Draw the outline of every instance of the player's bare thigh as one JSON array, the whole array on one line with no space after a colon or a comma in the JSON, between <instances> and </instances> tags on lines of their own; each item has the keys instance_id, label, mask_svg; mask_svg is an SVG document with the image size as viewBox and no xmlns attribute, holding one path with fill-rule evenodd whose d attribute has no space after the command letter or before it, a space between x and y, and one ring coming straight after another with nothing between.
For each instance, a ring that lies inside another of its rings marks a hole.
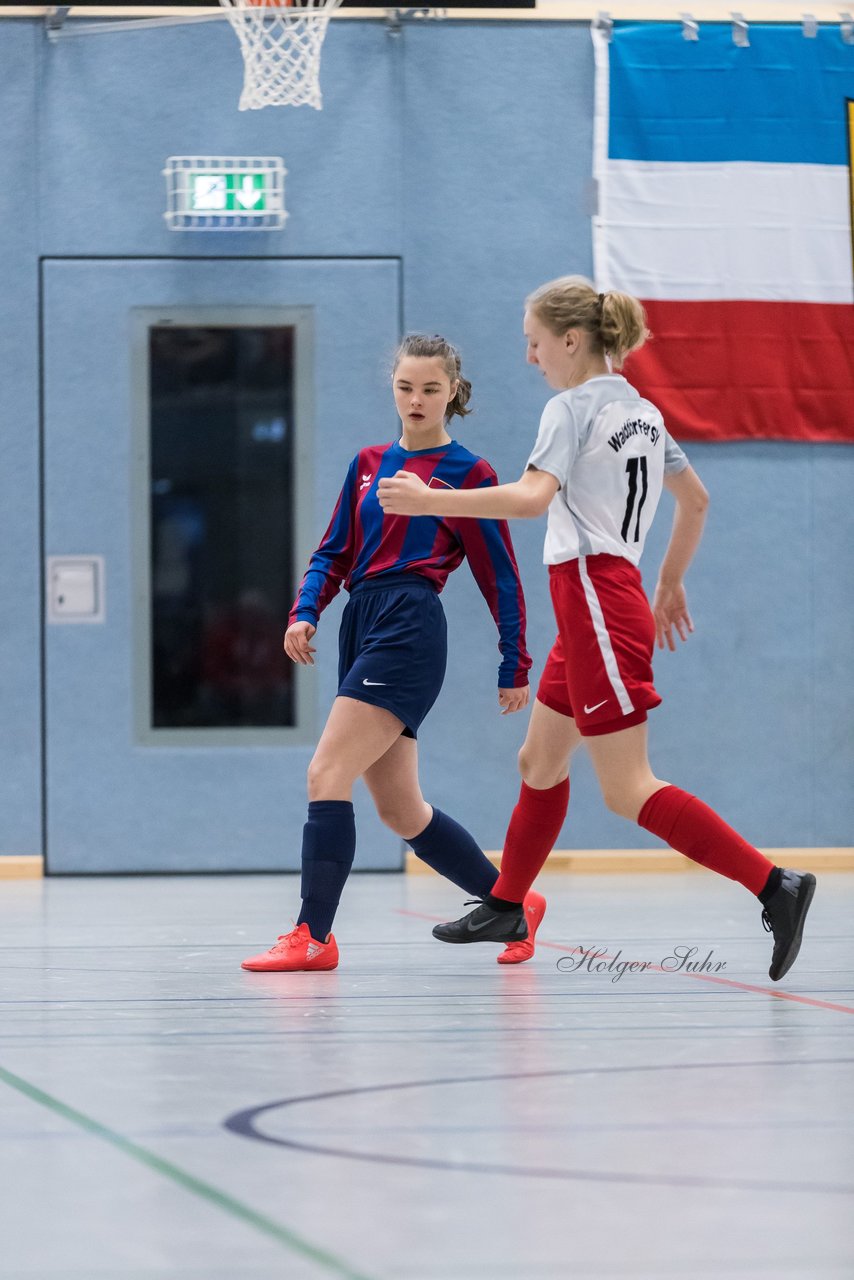
<instances>
[{"instance_id":1,"label":"player's bare thigh","mask_svg":"<svg viewBox=\"0 0 854 1280\"><path fill-rule=\"evenodd\" d=\"M534 699L525 742L519 752L519 768L523 779L532 789L543 790L553 787L568 777L570 757L582 741L574 719L555 711L537 699Z\"/></svg>"},{"instance_id":2,"label":"player's bare thigh","mask_svg":"<svg viewBox=\"0 0 854 1280\"><path fill-rule=\"evenodd\" d=\"M402 736L364 773L364 780L372 796L380 819L405 840L421 834L431 820L433 808L423 799L418 774L418 754L416 740Z\"/></svg>"},{"instance_id":3,"label":"player's bare thigh","mask_svg":"<svg viewBox=\"0 0 854 1280\"><path fill-rule=\"evenodd\" d=\"M340 695L334 701L308 770L308 801L329 800L351 800L353 783L387 752L400 735L404 726L389 710Z\"/></svg>"}]
</instances>

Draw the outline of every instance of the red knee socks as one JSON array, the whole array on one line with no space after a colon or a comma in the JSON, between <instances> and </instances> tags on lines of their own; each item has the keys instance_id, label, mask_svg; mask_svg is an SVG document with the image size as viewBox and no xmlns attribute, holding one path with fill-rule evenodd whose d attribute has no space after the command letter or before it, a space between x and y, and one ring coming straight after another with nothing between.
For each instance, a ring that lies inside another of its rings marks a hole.
<instances>
[{"instance_id":1,"label":"red knee socks","mask_svg":"<svg viewBox=\"0 0 854 1280\"><path fill-rule=\"evenodd\" d=\"M638 816L639 824L697 863L740 883L757 896L764 888L775 865L745 840L702 801L674 786L667 786L650 796ZM511 902L521 902L541 870L560 832L568 807L570 783L567 779L551 788L537 791L523 782L507 832L499 877L492 889L492 896Z\"/></svg>"},{"instance_id":2,"label":"red knee socks","mask_svg":"<svg viewBox=\"0 0 854 1280\"><path fill-rule=\"evenodd\" d=\"M717 814L700 800L674 786L668 785L652 795L645 803L637 819L639 824L694 861L720 874L739 882L758 897L775 865L725 823Z\"/></svg>"},{"instance_id":3,"label":"red knee socks","mask_svg":"<svg viewBox=\"0 0 854 1280\"><path fill-rule=\"evenodd\" d=\"M521 902L541 870L559 835L568 807L570 786L568 778L555 786L544 790L535 790L522 781L519 799L511 817L505 840L499 877L492 889L492 896L511 902Z\"/></svg>"}]
</instances>

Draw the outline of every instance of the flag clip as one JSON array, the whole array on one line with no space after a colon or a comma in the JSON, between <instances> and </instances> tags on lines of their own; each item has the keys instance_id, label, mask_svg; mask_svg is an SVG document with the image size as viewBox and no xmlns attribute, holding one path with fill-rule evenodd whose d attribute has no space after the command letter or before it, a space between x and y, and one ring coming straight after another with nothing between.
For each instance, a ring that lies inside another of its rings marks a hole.
<instances>
[{"instance_id":1,"label":"flag clip","mask_svg":"<svg viewBox=\"0 0 854 1280\"><path fill-rule=\"evenodd\" d=\"M817 37L818 29L818 22L815 16L811 14L804 14L802 20L802 31L804 38L813 39Z\"/></svg>"},{"instance_id":2,"label":"flag clip","mask_svg":"<svg viewBox=\"0 0 854 1280\"><path fill-rule=\"evenodd\" d=\"M750 46L748 30L748 24L744 17L741 13L734 12L731 14L732 20L732 38L735 45L741 48L746 48Z\"/></svg>"},{"instance_id":3,"label":"flag clip","mask_svg":"<svg viewBox=\"0 0 854 1280\"><path fill-rule=\"evenodd\" d=\"M50 6L44 16L45 29L49 39L54 40L58 37L63 27L70 10L71 4Z\"/></svg>"},{"instance_id":4,"label":"flag clip","mask_svg":"<svg viewBox=\"0 0 854 1280\"><path fill-rule=\"evenodd\" d=\"M687 41L698 41L699 37L698 30L698 24L690 13L683 13L679 15L682 26L682 37Z\"/></svg>"},{"instance_id":5,"label":"flag clip","mask_svg":"<svg viewBox=\"0 0 854 1280\"><path fill-rule=\"evenodd\" d=\"M844 43L849 44L854 44L854 21L850 12L841 13L842 22L840 27L841 37Z\"/></svg>"},{"instance_id":6,"label":"flag clip","mask_svg":"<svg viewBox=\"0 0 854 1280\"><path fill-rule=\"evenodd\" d=\"M606 42L611 43L613 36L613 21L610 15L607 11L600 11L594 21L593 26L600 31Z\"/></svg>"}]
</instances>

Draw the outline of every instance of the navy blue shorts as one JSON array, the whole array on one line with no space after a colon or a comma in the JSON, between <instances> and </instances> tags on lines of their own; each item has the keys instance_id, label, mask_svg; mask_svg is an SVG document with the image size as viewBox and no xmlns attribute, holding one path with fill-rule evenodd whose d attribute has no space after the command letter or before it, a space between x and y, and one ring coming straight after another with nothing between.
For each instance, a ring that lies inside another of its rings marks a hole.
<instances>
[{"instance_id":1,"label":"navy blue shorts","mask_svg":"<svg viewBox=\"0 0 854 1280\"><path fill-rule=\"evenodd\" d=\"M442 687L447 661L447 623L437 591L427 579L412 573L396 573L362 581L354 586L343 614L339 636L339 695L385 708L404 722L403 736L416 738L418 728L435 702Z\"/></svg>"}]
</instances>

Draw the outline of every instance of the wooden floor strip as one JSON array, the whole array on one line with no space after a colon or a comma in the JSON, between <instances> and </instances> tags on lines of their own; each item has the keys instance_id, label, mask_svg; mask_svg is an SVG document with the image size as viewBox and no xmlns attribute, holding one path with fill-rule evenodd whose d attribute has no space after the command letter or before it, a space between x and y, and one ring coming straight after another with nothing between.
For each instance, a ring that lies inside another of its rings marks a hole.
<instances>
[{"instance_id":1,"label":"wooden floor strip","mask_svg":"<svg viewBox=\"0 0 854 1280\"><path fill-rule=\"evenodd\" d=\"M566 871L586 873L677 872L693 872L703 869L688 858L672 850L666 849L611 849L553 850L544 869L549 872ZM820 848L767 848L762 851L777 865L808 871L854 871L854 847ZM408 850L406 860L406 872L415 874L429 873L433 870ZM500 852L487 851L487 857L498 867L500 860Z\"/></svg>"},{"instance_id":2,"label":"wooden floor strip","mask_svg":"<svg viewBox=\"0 0 854 1280\"><path fill-rule=\"evenodd\" d=\"M43 874L43 859L39 856L20 856L14 855L4 856L0 855L0 879L12 879L41 878Z\"/></svg>"},{"instance_id":3,"label":"wooden floor strip","mask_svg":"<svg viewBox=\"0 0 854 1280\"><path fill-rule=\"evenodd\" d=\"M564 871L578 873L689 872L701 869L689 859L669 849L580 849L552 851L545 869L551 872ZM767 848L762 851L776 864L814 872L825 871L854 871L854 847L829 848ZM43 877L43 858L36 856L0 856L0 879L30 879ZM404 869L411 874L430 874L433 870L408 850ZM499 866L501 854L497 851L487 851L487 855L494 865Z\"/></svg>"}]
</instances>

